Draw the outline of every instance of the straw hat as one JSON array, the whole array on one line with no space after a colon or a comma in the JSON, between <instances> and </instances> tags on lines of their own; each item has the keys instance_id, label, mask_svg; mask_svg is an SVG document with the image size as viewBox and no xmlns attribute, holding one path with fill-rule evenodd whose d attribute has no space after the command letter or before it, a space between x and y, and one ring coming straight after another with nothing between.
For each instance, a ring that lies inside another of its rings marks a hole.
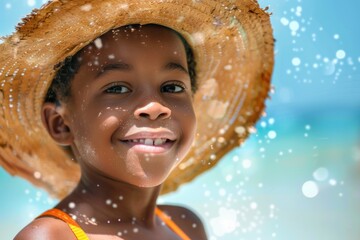
<instances>
[{"instance_id":1,"label":"straw hat","mask_svg":"<svg viewBox=\"0 0 360 240\"><path fill-rule=\"evenodd\" d=\"M195 95L194 103L198 124L196 139L188 155L171 174L164 184L163 193L173 191L181 184L189 181L218 163L222 156L245 140L251 128L263 113L269 90L274 58L273 47L274 42L268 13L261 9L255 0L71 0L55 0L34 11L20 22L14 34L0 39L0 164L11 174L20 176L45 189L54 196L63 197L74 188L80 176L79 166L50 138L41 122L41 107L48 88L55 74L54 66L76 52L96 38L111 29L130 24L145 24L152 23L167 26L182 34L193 49L197 65L196 69L199 89Z\"/></svg>"}]
</instances>

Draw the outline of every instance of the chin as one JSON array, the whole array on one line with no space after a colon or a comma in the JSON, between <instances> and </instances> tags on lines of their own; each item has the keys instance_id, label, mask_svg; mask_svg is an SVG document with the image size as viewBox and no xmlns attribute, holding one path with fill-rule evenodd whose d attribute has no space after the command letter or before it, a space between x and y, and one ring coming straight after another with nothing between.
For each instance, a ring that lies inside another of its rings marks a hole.
<instances>
[{"instance_id":1,"label":"chin","mask_svg":"<svg viewBox=\"0 0 360 240\"><path fill-rule=\"evenodd\" d=\"M170 173L170 171L168 174L161 173L161 174L155 173L157 174L148 174L140 173L142 174L137 174L134 176L135 178L132 184L132 185L143 188L150 188L157 187L163 184L165 180L166 180Z\"/></svg>"}]
</instances>

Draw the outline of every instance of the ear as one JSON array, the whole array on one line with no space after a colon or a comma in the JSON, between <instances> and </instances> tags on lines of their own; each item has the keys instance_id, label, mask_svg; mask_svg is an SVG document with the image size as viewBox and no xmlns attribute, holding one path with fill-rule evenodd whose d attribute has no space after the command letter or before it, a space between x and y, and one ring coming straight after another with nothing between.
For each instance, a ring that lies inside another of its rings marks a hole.
<instances>
[{"instance_id":1,"label":"ear","mask_svg":"<svg viewBox=\"0 0 360 240\"><path fill-rule=\"evenodd\" d=\"M42 121L47 130L50 135L59 145L66 146L71 145L73 138L72 132L66 123L63 115L64 115L63 107L55 104L56 103L45 103L43 104L41 113Z\"/></svg>"}]
</instances>

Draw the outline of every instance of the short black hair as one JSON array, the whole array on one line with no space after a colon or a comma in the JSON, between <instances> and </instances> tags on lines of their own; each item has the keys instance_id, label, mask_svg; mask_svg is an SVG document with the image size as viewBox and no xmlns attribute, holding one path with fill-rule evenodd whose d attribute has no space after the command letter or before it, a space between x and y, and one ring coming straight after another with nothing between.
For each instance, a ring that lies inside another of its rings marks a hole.
<instances>
[{"instance_id":1,"label":"short black hair","mask_svg":"<svg viewBox=\"0 0 360 240\"><path fill-rule=\"evenodd\" d=\"M60 101L66 101L71 95L71 82L81 65L81 56L84 48L72 56L67 57L64 61L54 66L54 69L57 70L56 74L51 84L45 97L45 102L60 104ZM176 33L181 40L185 48L188 68L191 84L191 89L194 95L197 89L197 87L196 70L195 72L196 64L192 48L181 34L172 29L167 27L160 26L171 30ZM128 25L123 27L128 28L133 28L138 29L143 25L137 24L134 25ZM154 24L148 24L151 25L156 25Z\"/></svg>"}]
</instances>

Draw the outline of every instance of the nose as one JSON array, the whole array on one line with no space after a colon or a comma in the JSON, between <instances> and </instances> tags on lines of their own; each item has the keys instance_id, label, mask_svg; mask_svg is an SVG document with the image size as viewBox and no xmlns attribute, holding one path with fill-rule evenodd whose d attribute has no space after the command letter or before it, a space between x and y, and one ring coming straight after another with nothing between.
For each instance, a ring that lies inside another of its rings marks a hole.
<instances>
[{"instance_id":1,"label":"nose","mask_svg":"<svg viewBox=\"0 0 360 240\"><path fill-rule=\"evenodd\" d=\"M137 108L134 113L136 119L145 118L147 118L151 120L164 119L169 118L171 115L171 110L167 107L158 102L150 102L144 106Z\"/></svg>"}]
</instances>

